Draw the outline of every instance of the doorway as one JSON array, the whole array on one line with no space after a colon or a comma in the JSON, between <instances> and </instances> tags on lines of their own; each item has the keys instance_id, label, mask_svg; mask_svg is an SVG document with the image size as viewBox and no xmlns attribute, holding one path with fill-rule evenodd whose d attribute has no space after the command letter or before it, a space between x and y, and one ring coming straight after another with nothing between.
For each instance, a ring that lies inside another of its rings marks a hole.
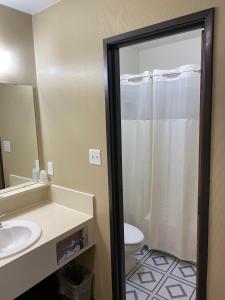
<instances>
[{"instance_id":1,"label":"doorway","mask_svg":"<svg viewBox=\"0 0 225 300\"><path fill-rule=\"evenodd\" d=\"M104 40L106 87L106 99L110 210L111 245L112 257L113 299L158 299L206 299L209 187L210 165L211 101L213 26L213 9L210 9L130 32ZM178 271L184 275L180 278ZM138 52L137 61L134 55ZM185 284L190 287L186 291Z\"/></svg>"}]
</instances>

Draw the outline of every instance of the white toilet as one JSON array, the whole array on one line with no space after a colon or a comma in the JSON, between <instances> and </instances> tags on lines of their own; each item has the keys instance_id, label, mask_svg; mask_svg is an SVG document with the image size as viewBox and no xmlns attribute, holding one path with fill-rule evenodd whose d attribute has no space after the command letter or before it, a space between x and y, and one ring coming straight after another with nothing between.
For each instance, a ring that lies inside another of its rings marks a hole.
<instances>
[{"instance_id":1,"label":"white toilet","mask_svg":"<svg viewBox=\"0 0 225 300\"><path fill-rule=\"evenodd\" d=\"M134 268L136 264L135 254L139 251L141 250L144 245L144 234L137 228L136 227L126 223L124 223L124 233L125 253L125 270L127 275L133 267Z\"/></svg>"}]
</instances>

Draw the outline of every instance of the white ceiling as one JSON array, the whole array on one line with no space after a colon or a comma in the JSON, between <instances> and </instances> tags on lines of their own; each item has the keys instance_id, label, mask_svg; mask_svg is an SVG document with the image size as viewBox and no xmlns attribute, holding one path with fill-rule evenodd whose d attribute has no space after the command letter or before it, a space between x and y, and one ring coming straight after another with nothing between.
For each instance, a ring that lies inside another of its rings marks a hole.
<instances>
[{"instance_id":1,"label":"white ceiling","mask_svg":"<svg viewBox=\"0 0 225 300\"><path fill-rule=\"evenodd\" d=\"M142 50L160 46L185 40L197 37L201 37L201 33L202 29L196 29L198 30L194 30L186 32L179 34L168 36L164 38L161 38L149 41L142 43L140 43L130 46L131 47L134 49L138 50Z\"/></svg>"},{"instance_id":2,"label":"white ceiling","mask_svg":"<svg viewBox=\"0 0 225 300\"><path fill-rule=\"evenodd\" d=\"M62 0L0 0L0 4L16 9L32 15L33 15L45 9L50 6L55 4Z\"/></svg>"}]
</instances>

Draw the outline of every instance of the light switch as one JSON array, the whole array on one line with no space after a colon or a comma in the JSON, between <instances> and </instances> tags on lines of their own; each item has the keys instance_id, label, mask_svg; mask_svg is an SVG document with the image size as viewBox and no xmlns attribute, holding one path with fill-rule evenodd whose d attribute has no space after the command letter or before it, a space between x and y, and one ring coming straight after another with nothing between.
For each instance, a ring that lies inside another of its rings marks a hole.
<instances>
[{"instance_id":1,"label":"light switch","mask_svg":"<svg viewBox=\"0 0 225 300\"><path fill-rule=\"evenodd\" d=\"M89 149L89 164L100 165L101 165L101 151L98 149Z\"/></svg>"},{"instance_id":2,"label":"light switch","mask_svg":"<svg viewBox=\"0 0 225 300\"><path fill-rule=\"evenodd\" d=\"M4 141L2 142L3 146L3 151L6 152L10 153L11 151L10 142L8 141Z\"/></svg>"},{"instance_id":3,"label":"light switch","mask_svg":"<svg viewBox=\"0 0 225 300\"><path fill-rule=\"evenodd\" d=\"M47 162L47 171L49 175L53 176L54 174L53 162Z\"/></svg>"}]
</instances>

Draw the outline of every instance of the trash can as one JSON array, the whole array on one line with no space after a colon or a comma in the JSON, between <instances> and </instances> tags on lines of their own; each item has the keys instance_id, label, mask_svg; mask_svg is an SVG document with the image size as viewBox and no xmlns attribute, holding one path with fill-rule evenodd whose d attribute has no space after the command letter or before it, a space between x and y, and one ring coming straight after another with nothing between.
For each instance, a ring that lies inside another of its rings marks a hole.
<instances>
[{"instance_id":1,"label":"trash can","mask_svg":"<svg viewBox=\"0 0 225 300\"><path fill-rule=\"evenodd\" d=\"M58 279L60 287L59 292L59 294L63 295L70 299L75 300L91 300L92 279L93 275L88 269L83 266L79 264L69 263L58 271L57 274Z\"/></svg>"}]
</instances>

